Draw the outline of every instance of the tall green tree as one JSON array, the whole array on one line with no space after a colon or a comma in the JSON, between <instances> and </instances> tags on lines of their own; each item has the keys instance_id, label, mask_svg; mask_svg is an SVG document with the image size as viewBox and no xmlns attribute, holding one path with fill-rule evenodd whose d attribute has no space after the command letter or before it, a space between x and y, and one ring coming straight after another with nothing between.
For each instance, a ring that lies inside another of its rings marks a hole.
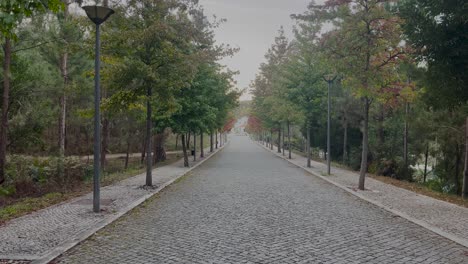
<instances>
[{"instance_id":1,"label":"tall green tree","mask_svg":"<svg viewBox=\"0 0 468 264\"><path fill-rule=\"evenodd\" d=\"M3 49L4 53L3 72L3 83L2 106L1 126L0 131L0 185L5 181L5 169L7 145L8 139L7 135L8 127L8 113L11 73L11 66L12 54L14 51L12 48L12 41L17 40L15 31L18 26L25 18L30 17L35 13L40 12L44 12L48 10L58 11L62 5L61 0L49 0L45 1L35 0L5 0L0 3L0 32L3 37Z\"/></svg>"},{"instance_id":2,"label":"tall green tree","mask_svg":"<svg viewBox=\"0 0 468 264\"><path fill-rule=\"evenodd\" d=\"M337 71L345 74L344 82L362 102L363 111L362 142L362 149L360 175L358 188L364 191L365 179L368 167L369 141L369 112L372 101L379 97L383 87L391 83L395 64L404 51L401 42L401 20L388 10L392 1L370 0L352 0L340 1L330 0L321 5L309 5L309 12L299 18L318 23L324 23L328 22L333 24L333 29L322 35L321 44L331 64L335 66Z\"/></svg>"},{"instance_id":3,"label":"tall green tree","mask_svg":"<svg viewBox=\"0 0 468 264\"><path fill-rule=\"evenodd\" d=\"M427 66L425 85L428 91L426 97L429 104L435 107L445 109L453 109L466 105L468 100L468 77L467 73L468 67L468 19L467 14L468 6L464 0L442 1L404 0L399 3L399 13L405 21L404 27L405 33L419 60ZM465 167L464 172L463 197L468 198L468 135L465 137ZM468 119L467 117L465 128L468 134Z\"/></svg>"}]
</instances>

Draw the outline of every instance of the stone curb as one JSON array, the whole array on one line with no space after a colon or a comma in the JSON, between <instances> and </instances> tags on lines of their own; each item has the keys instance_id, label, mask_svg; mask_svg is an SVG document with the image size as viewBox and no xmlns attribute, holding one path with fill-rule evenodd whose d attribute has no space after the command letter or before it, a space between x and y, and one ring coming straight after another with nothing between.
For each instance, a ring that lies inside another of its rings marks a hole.
<instances>
[{"instance_id":1,"label":"stone curb","mask_svg":"<svg viewBox=\"0 0 468 264\"><path fill-rule=\"evenodd\" d=\"M357 191L352 190L349 188L333 181L315 172L308 168L301 165L296 164L291 160L286 157L284 157L278 153L276 153L258 142L254 141L257 144L276 156L285 160L297 167L302 169L308 173L321 179L351 194L363 200L376 206L392 213L433 232L454 242L468 248L468 239L461 238L448 233L425 222L412 217L402 212L395 210L388 206L381 204L381 203L366 197Z\"/></svg>"},{"instance_id":2,"label":"stone curb","mask_svg":"<svg viewBox=\"0 0 468 264\"><path fill-rule=\"evenodd\" d=\"M187 175L199 166L209 159L214 156L228 145L229 141L209 155L182 174L167 182L162 185L153 192L142 197L136 201L124 208L122 210L108 218L102 221L93 228L89 230L84 231L78 235L78 237L70 240L58 246L53 250L48 252L39 258L31 261L31 264L46 264L50 262L78 244L90 237L103 228L117 220L124 215L158 193L175 182L179 179ZM20 259L15 257L16 260Z\"/></svg>"}]
</instances>

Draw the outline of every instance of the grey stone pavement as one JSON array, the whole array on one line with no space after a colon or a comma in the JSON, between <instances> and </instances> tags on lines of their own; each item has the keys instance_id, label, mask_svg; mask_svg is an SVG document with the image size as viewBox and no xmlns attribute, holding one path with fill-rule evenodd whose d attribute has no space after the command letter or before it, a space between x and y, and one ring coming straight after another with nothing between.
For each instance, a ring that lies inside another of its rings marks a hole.
<instances>
[{"instance_id":1,"label":"grey stone pavement","mask_svg":"<svg viewBox=\"0 0 468 264\"><path fill-rule=\"evenodd\" d=\"M92 213L92 193L71 200L10 221L0 227L0 263L8 263L7 260L39 260L57 256L62 251L90 235L103 226L111 222L159 191L163 186L191 170L183 167L183 159L179 161L153 170L153 183L157 187L153 189L142 188L145 182L146 174L141 174L101 189L101 206L102 212L98 214ZM200 159L195 162L189 157L191 168L199 163ZM207 148L205 161L210 156ZM22 263L18 261L14 263Z\"/></svg>"},{"instance_id":2,"label":"grey stone pavement","mask_svg":"<svg viewBox=\"0 0 468 264\"><path fill-rule=\"evenodd\" d=\"M293 153L290 162L299 166L342 187L352 191L353 193L362 198L389 210L437 233L456 241L468 248L468 208L463 207L439 200L388 184L382 182L368 177L366 179L366 191L358 191L357 186L359 176L358 172L332 167L331 176L326 176L327 169L326 164L312 160L311 163L312 168L305 168L308 160L304 157ZM277 152L276 145L273 150L265 148L281 157L283 156Z\"/></svg>"},{"instance_id":3,"label":"grey stone pavement","mask_svg":"<svg viewBox=\"0 0 468 264\"><path fill-rule=\"evenodd\" d=\"M229 145L221 152L194 170L180 181L170 186L152 199L56 259L54 263L285 263L468 263L468 249L452 241L365 201L269 153L246 137L233 136Z\"/></svg>"}]
</instances>

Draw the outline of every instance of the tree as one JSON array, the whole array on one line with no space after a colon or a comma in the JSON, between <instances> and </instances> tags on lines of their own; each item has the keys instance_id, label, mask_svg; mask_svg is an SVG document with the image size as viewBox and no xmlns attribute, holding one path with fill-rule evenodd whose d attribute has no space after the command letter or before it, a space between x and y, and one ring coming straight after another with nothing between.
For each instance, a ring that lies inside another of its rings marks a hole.
<instances>
[{"instance_id":1,"label":"tree","mask_svg":"<svg viewBox=\"0 0 468 264\"><path fill-rule=\"evenodd\" d=\"M4 53L3 74L2 116L1 117L0 140L0 185L5 181L6 150L8 138L7 136L8 126L8 111L9 103L10 81L10 73L12 53L12 41L16 40L15 28L23 21L23 19L31 16L36 12L43 12L47 10L52 10L56 12L61 8L61 0L49 0L45 1L35 0L7 0L0 3L0 10L1 14L0 19L0 32L4 38L3 49Z\"/></svg>"},{"instance_id":2,"label":"tree","mask_svg":"<svg viewBox=\"0 0 468 264\"><path fill-rule=\"evenodd\" d=\"M265 55L266 62L261 64L259 73L251 84L251 88L253 88L253 93L254 97L253 102L253 110L256 116L262 120L263 127L270 130L270 147L273 148L273 140L272 138L273 130L277 130L279 134L281 123L272 113L276 111L277 104L274 93L275 87L275 79L279 73L280 67L287 57L289 42L285 35L284 29L281 26L277 37L275 37L274 43ZM280 143L278 141L278 149Z\"/></svg>"},{"instance_id":3,"label":"tree","mask_svg":"<svg viewBox=\"0 0 468 264\"><path fill-rule=\"evenodd\" d=\"M405 20L404 31L420 62L424 63L427 67L425 82L428 91L426 97L429 104L437 108L449 108L453 109L459 106L466 105L468 98L468 77L466 73L468 66L468 26L466 15L468 8L464 0L443 1L405 0L400 2L398 11ZM465 140L465 158L464 181L462 194L464 198L468 199L468 136ZM468 132L468 117L465 126Z\"/></svg>"},{"instance_id":4,"label":"tree","mask_svg":"<svg viewBox=\"0 0 468 264\"><path fill-rule=\"evenodd\" d=\"M133 0L122 6L115 7L120 11L108 26L123 30L110 31L108 36L104 34L104 38L112 39L112 56L116 61L114 66L107 68L115 72L109 81L111 86L117 90L110 101L123 102L134 102L140 100L146 100L146 150L147 170L146 185L152 186L152 151L151 142L154 126L153 120L160 121L166 121L171 114L177 110L174 93L183 87L192 77L196 67L195 60L198 55L194 49L194 44L196 33L194 26L190 21L186 5L179 1L165 0L147 0L139 1ZM125 12L125 10L132 10L132 12ZM157 128L162 126L158 123Z\"/></svg>"},{"instance_id":5,"label":"tree","mask_svg":"<svg viewBox=\"0 0 468 264\"><path fill-rule=\"evenodd\" d=\"M353 94L362 100L363 113L361 167L358 188L364 191L365 179L368 167L369 139L369 111L372 101L380 96L381 88L388 85L393 74L394 66L404 52L401 41L400 19L390 12L389 7L392 1L370 0L352 0L340 1L330 0L321 5L310 4L308 13L298 18L317 23L329 22L333 24L333 29L322 35L321 44L332 65L335 65L337 72L344 73L344 84L353 90Z\"/></svg>"}]
</instances>

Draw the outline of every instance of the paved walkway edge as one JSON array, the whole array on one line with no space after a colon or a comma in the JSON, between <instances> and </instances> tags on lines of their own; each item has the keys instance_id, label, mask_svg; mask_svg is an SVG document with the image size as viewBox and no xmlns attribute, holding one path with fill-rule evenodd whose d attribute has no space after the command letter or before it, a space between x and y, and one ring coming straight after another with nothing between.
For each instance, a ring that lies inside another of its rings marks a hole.
<instances>
[{"instance_id":1,"label":"paved walkway edge","mask_svg":"<svg viewBox=\"0 0 468 264\"><path fill-rule=\"evenodd\" d=\"M253 141L257 144L276 156L285 160L297 167L302 169L308 173L319 178L365 201L390 212L405 219L431 231L456 243L468 248L468 239L463 239L465 238L455 236L440 229L408 215L404 213L384 205L377 201L368 198L360 194L359 191L354 191L347 187L333 181L319 174L304 166L295 163L291 160L286 157L283 157L281 153L276 153L274 149L273 152L271 149L261 144L256 141Z\"/></svg>"},{"instance_id":2,"label":"paved walkway edge","mask_svg":"<svg viewBox=\"0 0 468 264\"><path fill-rule=\"evenodd\" d=\"M80 243L96 233L103 228L117 220L121 217L147 200L155 195L159 193L164 189L181 178L187 175L192 171L219 152L226 146L229 144L229 141L222 146L217 149L212 153L180 175L173 179L165 183L158 188L153 192L143 197L131 204L126 207L121 211L109 218L104 220L94 227L94 228L84 231L75 238L68 241L59 246L37 259L31 261L31 264L46 264L50 262L59 256Z\"/></svg>"}]
</instances>

